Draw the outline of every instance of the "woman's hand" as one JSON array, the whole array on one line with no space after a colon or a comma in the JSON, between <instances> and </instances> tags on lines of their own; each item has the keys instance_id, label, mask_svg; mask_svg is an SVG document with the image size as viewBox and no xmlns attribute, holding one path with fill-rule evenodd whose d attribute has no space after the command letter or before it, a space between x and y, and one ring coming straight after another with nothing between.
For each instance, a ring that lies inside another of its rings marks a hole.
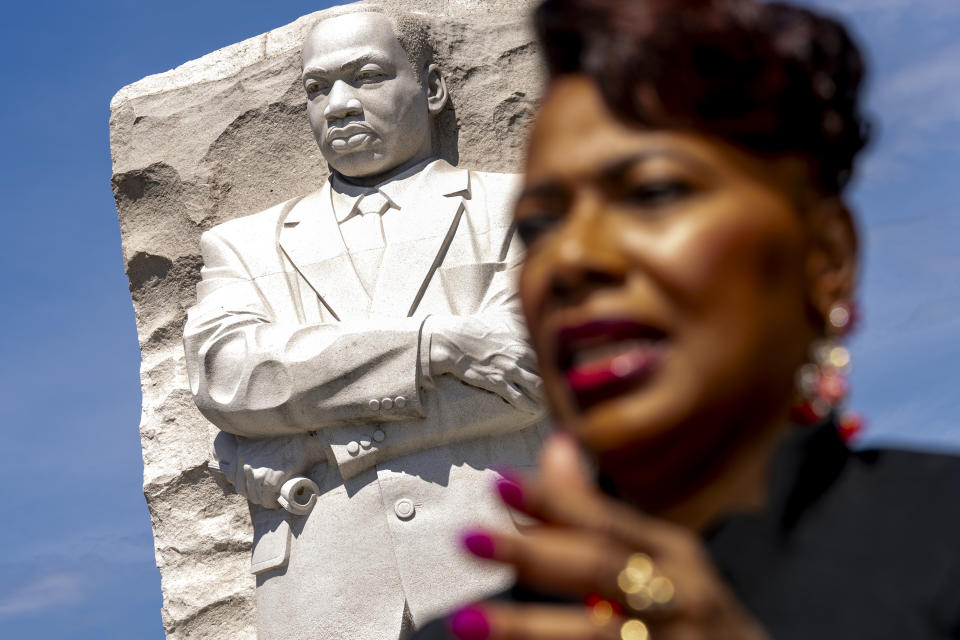
<instances>
[{"instance_id":1,"label":"woman's hand","mask_svg":"<svg viewBox=\"0 0 960 640\"><path fill-rule=\"evenodd\" d=\"M515 566L521 584L536 590L584 599L588 606L532 605L490 601L459 611L448 620L452 634L460 640L627 640L768 639L766 633L741 605L717 573L696 533L676 525L645 515L600 493L591 480L575 443L569 436L555 435L545 444L538 477L497 483L503 501L541 521L523 535L508 535L476 530L465 537L465 545L475 555ZM628 598L624 590L646 585L640 596ZM638 572L620 575L631 560ZM643 565L652 560L652 574Z\"/></svg>"}]
</instances>

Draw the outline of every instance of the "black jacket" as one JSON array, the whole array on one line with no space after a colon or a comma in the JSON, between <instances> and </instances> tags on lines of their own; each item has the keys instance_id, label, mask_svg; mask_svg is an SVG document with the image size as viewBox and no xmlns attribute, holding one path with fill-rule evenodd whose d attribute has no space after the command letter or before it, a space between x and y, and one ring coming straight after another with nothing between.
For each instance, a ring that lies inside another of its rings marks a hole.
<instances>
[{"instance_id":1,"label":"black jacket","mask_svg":"<svg viewBox=\"0 0 960 640\"><path fill-rule=\"evenodd\" d=\"M960 638L960 457L889 449L850 451L831 424L796 432L785 440L775 456L767 509L761 513L729 515L705 535L704 542L718 568L743 603L776 640L915 640ZM433 621L414 635L414 640L448 640L443 621ZM497 597L521 601L554 599L516 588Z\"/></svg>"}]
</instances>

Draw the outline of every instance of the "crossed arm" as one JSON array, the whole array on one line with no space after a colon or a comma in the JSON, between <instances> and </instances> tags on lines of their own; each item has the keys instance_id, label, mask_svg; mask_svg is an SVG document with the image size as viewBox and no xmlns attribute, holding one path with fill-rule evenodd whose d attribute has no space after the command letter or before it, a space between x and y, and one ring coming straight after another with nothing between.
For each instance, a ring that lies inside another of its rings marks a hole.
<instances>
[{"instance_id":1,"label":"crossed arm","mask_svg":"<svg viewBox=\"0 0 960 640\"><path fill-rule=\"evenodd\" d=\"M367 422L414 421L425 418L421 394L430 393L435 376L452 375L474 388L477 393L494 393L507 401L518 422L540 411L540 383L532 351L525 341L512 280L519 261L514 257L496 276L476 314L467 316L437 315L426 317L306 324L279 318L260 282L253 280L242 258L215 230L204 235L201 244L205 266L196 304L189 312L183 336L191 388L199 410L223 431L240 437L234 443L226 435L217 439L217 457L233 457L231 480L255 502L274 505L275 491L256 496L257 472L262 479L281 470L271 486L323 459L312 433L327 428ZM404 398L404 402L387 413L371 405L371 398ZM270 286L282 286L276 278Z\"/></svg>"}]
</instances>

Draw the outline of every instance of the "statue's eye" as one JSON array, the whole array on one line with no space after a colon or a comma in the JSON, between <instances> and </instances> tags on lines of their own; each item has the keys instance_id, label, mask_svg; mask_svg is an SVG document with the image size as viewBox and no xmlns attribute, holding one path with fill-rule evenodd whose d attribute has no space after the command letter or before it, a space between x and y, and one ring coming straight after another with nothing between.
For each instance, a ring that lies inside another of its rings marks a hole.
<instances>
[{"instance_id":1,"label":"statue's eye","mask_svg":"<svg viewBox=\"0 0 960 640\"><path fill-rule=\"evenodd\" d=\"M329 88L328 83L316 80L310 80L303 85L308 96L313 96L320 93L325 93Z\"/></svg>"},{"instance_id":2,"label":"statue's eye","mask_svg":"<svg viewBox=\"0 0 960 640\"><path fill-rule=\"evenodd\" d=\"M365 67L356 74L357 81L366 83L369 82L378 82L385 79L386 75L381 69L373 67Z\"/></svg>"}]
</instances>

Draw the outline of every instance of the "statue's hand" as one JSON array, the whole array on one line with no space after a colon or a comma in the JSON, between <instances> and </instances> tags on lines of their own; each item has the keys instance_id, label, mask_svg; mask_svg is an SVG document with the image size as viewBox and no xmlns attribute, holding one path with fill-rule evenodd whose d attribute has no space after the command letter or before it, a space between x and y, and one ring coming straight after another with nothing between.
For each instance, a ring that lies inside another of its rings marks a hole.
<instances>
[{"instance_id":1,"label":"statue's hand","mask_svg":"<svg viewBox=\"0 0 960 640\"><path fill-rule=\"evenodd\" d=\"M498 395L518 409L531 414L540 411L542 395L542 381L537 373L535 354L524 338L522 327L502 317L466 316L431 316L429 320L431 333L430 358L432 375L452 375L471 385Z\"/></svg>"},{"instance_id":2,"label":"statue's hand","mask_svg":"<svg viewBox=\"0 0 960 640\"><path fill-rule=\"evenodd\" d=\"M250 502L270 508L280 508L277 498L283 484L293 476L306 474L315 465L326 458L317 438L307 434L269 438L245 438L220 431L214 442L214 454L228 480L239 494L244 495Z\"/></svg>"}]
</instances>

